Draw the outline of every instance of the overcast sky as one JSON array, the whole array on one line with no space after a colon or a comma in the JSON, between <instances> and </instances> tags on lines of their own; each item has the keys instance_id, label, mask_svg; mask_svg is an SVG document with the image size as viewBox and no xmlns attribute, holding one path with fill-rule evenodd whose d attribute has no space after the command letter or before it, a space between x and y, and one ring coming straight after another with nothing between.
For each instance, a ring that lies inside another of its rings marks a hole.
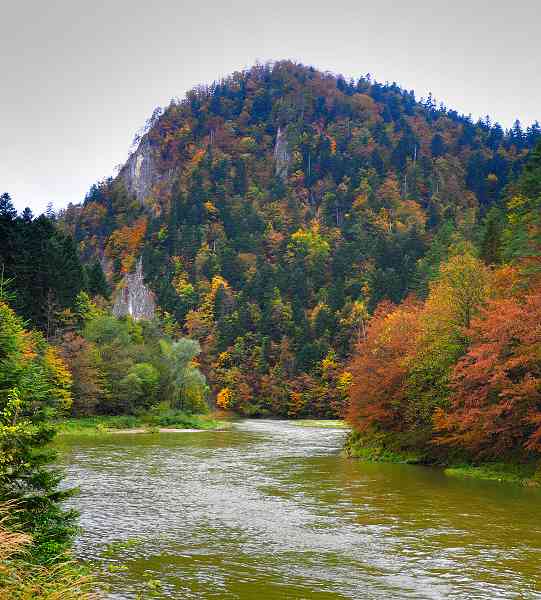
<instances>
[{"instance_id":1,"label":"overcast sky","mask_svg":"<svg viewBox=\"0 0 541 600\"><path fill-rule=\"evenodd\" d=\"M133 137L157 105L164 105L198 83L208 83L254 62L289 58L350 77L370 72L379 81L395 81L422 97L431 91L438 101L476 118L487 114L507 127L518 117L525 125L541 118L541 37L539 33L539 3L532 0L507 2L476 0L441 2L418 0L250 1L118 0L1 0L0 81L0 192L9 191L19 209L28 205L38 214L51 201L56 208L81 200L92 183L114 173L114 167L125 160Z\"/></svg>"}]
</instances>

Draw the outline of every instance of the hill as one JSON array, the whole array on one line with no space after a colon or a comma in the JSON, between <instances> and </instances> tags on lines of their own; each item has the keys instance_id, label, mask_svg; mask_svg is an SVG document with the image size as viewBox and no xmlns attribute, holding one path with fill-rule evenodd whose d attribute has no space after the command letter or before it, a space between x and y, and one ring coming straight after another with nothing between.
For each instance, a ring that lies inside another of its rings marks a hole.
<instances>
[{"instance_id":1,"label":"hill","mask_svg":"<svg viewBox=\"0 0 541 600\"><path fill-rule=\"evenodd\" d=\"M177 321L203 348L201 364L221 406L246 414L335 416L345 410L349 375L342 367L365 332L367 319L381 300L402 301L411 291L426 297L429 283L452 240L461 239L481 246L487 229L485 217L520 172L531 149L541 137L541 128L536 124L524 132L518 123L507 132L487 119L474 123L471 119L392 84L378 84L368 76L352 81L285 60L240 72L210 86L197 88L152 115L135 151L115 178L95 184L81 205L70 205L61 216L60 227L74 237L85 263L99 259L112 285L120 286L142 256L146 282L154 292L163 318Z\"/></svg>"}]
</instances>

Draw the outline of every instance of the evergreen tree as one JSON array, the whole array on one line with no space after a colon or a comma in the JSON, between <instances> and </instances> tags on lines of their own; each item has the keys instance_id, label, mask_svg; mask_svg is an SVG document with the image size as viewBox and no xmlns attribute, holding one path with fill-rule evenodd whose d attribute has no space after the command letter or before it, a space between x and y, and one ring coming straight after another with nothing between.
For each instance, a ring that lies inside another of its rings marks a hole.
<instances>
[{"instance_id":1,"label":"evergreen tree","mask_svg":"<svg viewBox=\"0 0 541 600\"><path fill-rule=\"evenodd\" d=\"M53 332L57 312L72 306L79 291L84 287L85 277L73 239L59 231L56 224L43 214L34 220L30 209L25 209L22 216L18 218L8 193L1 196L0 225L0 265L3 265L5 277L13 279L13 287L17 293L14 308L34 325L49 334Z\"/></svg>"},{"instance_id":2,"label":"evergreen tree","mask_svg":"<svg viewBox=\"0 0 541 600\"><path fill-rule=\"evenodd\" d=\"M22 220L26 223L30 223L33 220L34 216L30 208L26 206L21 215Z\"/></svg>"},{"instance_id":3,"label":"evergreen tree","mask_svg":"<svg viewBox=\"0 0 541 600\"><path fill-rule=\"evenodd\" d=\"M21 512L18 516L25 530L33 535L36 548L35 553L39 559L47 560L58 557L70 544L76 531L74 522L75 512L63 510L61 503L72 494L72 490L58 489L62 478L60 471L51 466L56 454L49 446L55 434L54 419L69 406L71 379L69 371L54 349L48 345L40 334L24 330L22 321L4 301L0 300L0 502L12 500L18 501Z\"/></svg>"},{"instance_id":4,"label":"evergreen tree","mask_svg":"<svg viewBox=\"0 0 541 600\"><path fill-rule=\"evenodd\" d=\"M109 299L111 291L100 263L97 259L90 266L86 268L87 284L89 293L93 296L100 295L104 298Z\"/></svg>"},{"instance_id":5,"label":"evergreen tree","mask_svg":"<svg viewBox=\"0 0 541 600\"><path fill-rule=\"evenodd\" d=\"M431 153L434 158L441 156L445 153L446 149L444 141L440 134L436 134L433 138L431 144Z\"/></svg>"},{"instance_id":6,"label":"evergreen tree","mask_svg":"<svg viewBox=\"0 0 541 600\"><path fill-rule=\"evenodd\" d=\"M481 241L481 257L486 263L490 265L499 263L501 259L502 236L504 225L504 216L499 208L493 207L488 213L484 225L484 229Z\"/></svg>"},{"instance_id":7,"label":"evergreen tree","mask_svg":"<svg viewBox=\"0 0 541 600\"><path fill-rule=\"evenodd\" d=\"M11 220L15 219L17 215L17 212L8 193L3 193L0 197L0 219Z\"/></svg>"}]
</instances>

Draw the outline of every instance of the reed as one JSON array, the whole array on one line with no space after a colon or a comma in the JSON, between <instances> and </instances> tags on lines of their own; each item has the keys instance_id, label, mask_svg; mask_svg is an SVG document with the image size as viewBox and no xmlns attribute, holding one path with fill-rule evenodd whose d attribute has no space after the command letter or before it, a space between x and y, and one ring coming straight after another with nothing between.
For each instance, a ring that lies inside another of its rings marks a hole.
<instances>
[{"instance_id":1,"label":"reed","mask_svg":"<svg viewBox=\"0 0 541 600\"><path fill-rule=\"evenodd\" d=\"M0 600L96 600L95 586L92 577L86 573L81 565L65 556L60 557L54 562L47 564L37 564L32 561L32 537L17 530L17 505L13 502L0 503Z\"/></svg>"}]
</instances>

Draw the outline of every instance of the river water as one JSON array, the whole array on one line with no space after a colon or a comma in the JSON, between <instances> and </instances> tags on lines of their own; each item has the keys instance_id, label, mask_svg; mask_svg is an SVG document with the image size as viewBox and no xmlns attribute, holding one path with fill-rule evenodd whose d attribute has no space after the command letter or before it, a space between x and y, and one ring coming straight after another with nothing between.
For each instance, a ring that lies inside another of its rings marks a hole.
<instances>
[{"instance_id":1,"label":"river water","mask_svg":"<svg viewBox=\"0 0 541 600\"><path fill-rule=\"evenodd\" d=\"M80 510L83 532L77 542L78 555L102 563L108 598L117 600L137 598L293 600L308 599L448 599L541 598L541 492L512 485L450 478L437 469L404 465L370 464L340 456L345 430L301 427L289 421L243 421L229 431L187 433L87 436L62 436L60 443L69 483L81 487L74 504Z\"/></svg>"}]
</instances>

